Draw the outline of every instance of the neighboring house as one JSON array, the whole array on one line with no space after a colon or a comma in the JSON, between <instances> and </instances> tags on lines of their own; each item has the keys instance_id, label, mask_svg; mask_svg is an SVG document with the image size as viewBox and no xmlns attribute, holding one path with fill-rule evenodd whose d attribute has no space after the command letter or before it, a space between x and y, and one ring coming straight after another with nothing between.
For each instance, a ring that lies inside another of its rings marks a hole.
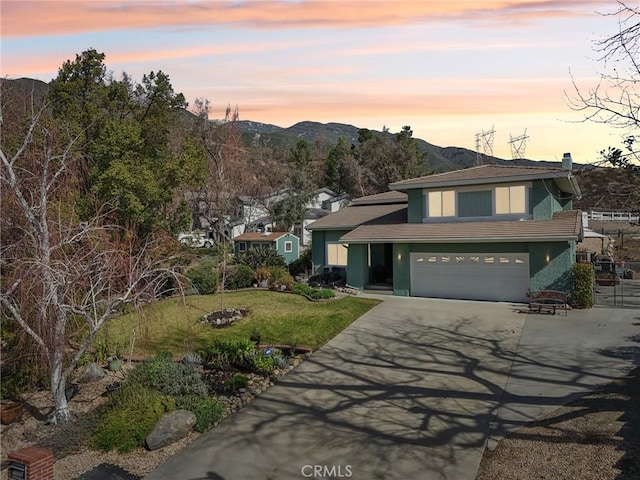
<instances>
[{"instance_id":1,"label":"neighboring house","mask_svg":"<svg viewBox=\"0 0 640 480\"><path fill-rule=\"evenodd\" d=\"M274 192L261 199L245 196L238 198L236 218L229 222L233 238L246 232L271 232L275 226L269 215L269 210L272 205L284 199L290 191L286 189ZM348 205L350 200L346 194L337 194L326 187L315 191L306 207L306 215L300 225L296 225L292 232L300 238L302 246L308 246L311 242L311 232L306 228L312 223L319 219Z\"/></svg>"},{"instance_id":2,"label":"neighboring house","mask_svg":"<svg viewBox=\"0 0 640 480\"><path fill-rule=\"evenodd\" d=\"M299 238L291 233L283 232L264 233L256 232L248 232L238 236L233 239L234 245L234 250L235 254L240 254L250 249L275 249L280 255L284 257L287 265L299 258Z\"/></svg>"},{"instance_id":3,"label":"neighboring house","mask_svg":"<svg viewBox=\"0 0 640 480\"><path fill-rule=\"evenodd\" d=\"M325 267L346 267L347 285L361 289L373 284L387 285L395 295L522 302L527 300L527 292L547 288L566 291L571 290L571 268L576 258L576 243L582 239L581 212L572 210L572 199L580 196L580 189L570 168L553 168L487 165L398 182L390 185L391 191L354 200L349 207L324 217L310 226L313 232L312 260L316 271Z\"/></svg>"}]
</instances>

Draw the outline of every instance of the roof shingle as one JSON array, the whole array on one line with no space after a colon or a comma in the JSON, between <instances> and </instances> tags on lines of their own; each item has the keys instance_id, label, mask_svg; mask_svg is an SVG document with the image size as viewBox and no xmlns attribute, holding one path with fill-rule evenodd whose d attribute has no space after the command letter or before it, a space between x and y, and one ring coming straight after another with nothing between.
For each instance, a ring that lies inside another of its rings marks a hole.
<instances>
[{"instance_id":1,"label":"roof shingle","mask_svg":"<svg viewBox=\"0 0 640 480\"><path fill-rule=\"evenodd\" d=\"M238 236L234 237L233 241L260 241L269 242L274 241L283 236L288 234L285 232L274 232L270 233L252 232L247 232Z\"/></svg>"},{"instance_id":2,"label":"roof shingle","mask_svg":"<svg viewBox=\"0 0 640 480\"><path fill-rule=\"evenodd\" d=\"M469 185L487 183L493 183L513 181L531 180L543 178L559 178L571 176L571 171L559 168L527 166L495 165L483 165L474 167L395 182L390 185L391 190L403 190L410 188L462 185Z\"/></svg>"},{"instance_id":3,"label":"roof shingle","mask_svg":"<svg viewBox=\"0 0 640 480\"><path fill-rule=\"evenodd\" d=\"M393 242L422 243L462 242L512 241L578 240L581 235L581 213L577 211L556 212L552 220L525 220L469 222L427 223L400 223L392 225L363 225L344 235L340 241L347 243L389 243Z\"/></svg>"},{"instance_id":4,"label":"roof shingle","mask_svg":"<svg viewBox=\"0 0 640 480\"><path fill-rule=\"evenodd\" d=\"M365 224L393 224L406 222L407 218L407 207L406 203L394 204L351 206L342 209L318 220L307 227L311 230L342 229L350 229Z\"/></svg>"}]
</instances>

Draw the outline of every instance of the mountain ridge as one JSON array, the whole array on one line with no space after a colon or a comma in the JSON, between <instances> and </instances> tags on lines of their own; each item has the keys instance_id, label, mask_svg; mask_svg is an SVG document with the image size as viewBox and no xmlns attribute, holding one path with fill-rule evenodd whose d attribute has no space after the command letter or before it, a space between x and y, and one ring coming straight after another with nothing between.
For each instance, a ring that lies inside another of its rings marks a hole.
<instances>
[{"instance_id":1,"label":"mountain ridge","mask_svg":"<svg viewBox=\"0 0 640 480\"><path fill-rule=\"evenodd\" d=\"M288 127L282 127L274 124L260 122L252 120L239 120L234 122L242 134L244 143L248 146L255 144L267 146L276 146L289 147L299 140L305 140L310 143L319 142L323 148L328 149L336 143L341 136L352 145L358 145L358 132L363 128L349 124L337 122L324 123L308 120L298 122ZM440 147L420 138L413 137L417 144L419 151L427 153L426 161L429 167L437 173L475 166L477 162L477 153L464 147L454 146ZM23 78L2 80L9 86L17 87L21 90L36 95L45 95L49 84L40 80L23 77ZM496 157L483 155L482 162L488 164L500 164L544 166L558 167L561 163L556 161L537 161L526 159L509 160ZM392 133L385 131L369 130L375 134L379 135ZM191 112L185 109L185 119L194 117ZM211 122L220 122L215 119Z\"/></svg>"},{"instance_id":2,"label":"mountain ridge","mask_svg":"<svg viewBox=\"0 0 640 480\"><path fill-rule=\"evenodd\" d=\"M333 146L341 136L352 145L358 144L358 132L362 129L353 125L336 122L323 123L314 121L304 121L298 122L289 127L282 127L272 124L263 123L250 120L238 120L236 125L243 134L244 142L255 144L289 146L302 138L310 143L315 142L319 139L325 146ZM442 172L475 166L477 161L477 152L462 147L454 146L441 147L430 143L425 140L414 137L420 152L427 152L427 164L436 172ZM528 159L521 159L509 160L496 157L483 155L482 163L505 165L556 167L562 164L557 161L536 161ZM370 130L375 134L384 134L389 132Z\"/></svg>"}]
</instances>

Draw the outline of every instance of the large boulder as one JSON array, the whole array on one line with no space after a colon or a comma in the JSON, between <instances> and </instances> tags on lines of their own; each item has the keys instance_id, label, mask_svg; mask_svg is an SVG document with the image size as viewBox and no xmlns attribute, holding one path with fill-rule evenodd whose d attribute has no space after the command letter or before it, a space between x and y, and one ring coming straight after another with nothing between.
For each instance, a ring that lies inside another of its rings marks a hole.
<instances>
[{"instance_id":1,"label":"large boulder","mask_svg":"<svg viewBox=\"0 0 640 480\"><path fill-rule=\"evenodd\" d=\"M87 364L82 372L79 376L77 381L80 383L87 383L94 382L100 380L106 376L105 372L96 362L92 362Z\"/></svg>"},{"instance_id":2,"label":"large boulder","mask_svg":"<svg viewBox=\"0 0 640 480\"><path fill-rule=\"evenodd\" d=\"M191 412L187 410L175 410L164 414L156 424L151 432L146 438L146 444L149 450L155 450L171 444L187 435L194 427L196 423L196 416Z\"/></svg>"}]
</instances>

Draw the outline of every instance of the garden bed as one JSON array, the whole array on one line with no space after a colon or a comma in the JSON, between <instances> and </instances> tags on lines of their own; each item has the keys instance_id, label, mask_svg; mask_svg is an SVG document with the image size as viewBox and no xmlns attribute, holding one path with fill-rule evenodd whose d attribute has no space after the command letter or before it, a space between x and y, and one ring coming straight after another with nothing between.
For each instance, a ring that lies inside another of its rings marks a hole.
<instances>
[{"instance_id":1,"label":"garden bed","mask_svg":"<svg viewBox=\"0 0 640 480\"><path fill-rule=\"evenodd\" d=\"M25 410L22 420L10 425L2 425L1 433L2 449L2 480L7 479L7 454L29 445L39 445L54 451L56 480L74 480L83 473L105 463L118 466L140 478L146 475L198 438L202 434L195 431L173 444L155 451L138 448L126 453L121 453L116 450L105 452L93 449L89 445L90 437L99 421L98 413L117 389L133 366L125 364L121 372L107 372L107 376L99 381L80 385L77 395L70 401L70 407L74 415L69 423L57 426L45 425L44 421L53 410L49 391L40 391L26 396L23 403ZM253 373L233 368L207 371L211 382L219 384L217 399L228 408L218 422L240 410L303 361L306 356L301 353L289 358L288 364L268 374Z\"/></svg>"}]
</instances>

